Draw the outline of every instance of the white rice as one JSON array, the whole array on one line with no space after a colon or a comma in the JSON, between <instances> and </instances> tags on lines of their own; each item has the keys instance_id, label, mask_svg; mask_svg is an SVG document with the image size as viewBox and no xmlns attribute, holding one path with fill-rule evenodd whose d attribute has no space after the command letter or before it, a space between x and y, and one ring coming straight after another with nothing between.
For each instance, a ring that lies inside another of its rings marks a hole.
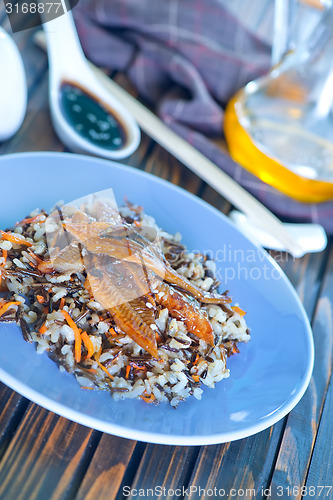
<instances>
[{"instance_id":1,"label":"white rice","mask_svg":"<svg viewBox=\"0 0 333 500\"><path fill-rule=\"evenodd\" d=\"M185 322L174 318L165 306L156 310L155 323L151 324L152 331L160 331L165 338L158 346L159 359L155 359L146 352L127 335L122 334L112 320L112 315L93 299L82 285L86 275L65 273L45 274L38 272L33 255L44 260L48 259L45 231L46 214L37 223L15 225L10 231L22 241L33 243L28 247L0 238L0 268L8 290L7 300L19 301L22 305L13 305L9 312L0 316L0 321L19 320L29 330L25 332L26 340L35 342L38 353L47 352L62 368L74 374L82 387L109 390L115 400L141 398L147 402L168 402L174 407L191 395L200 400L203 394L202 385L213 389L216 383L229 376L229 370L226 365L227 357L237 351L236 343L250 341L250 334L244 317L228 305L200 304L200 310L211 322L216 344L212 346L188 332ZM135 230L138 224L155 230L166 256L179 273L208 293L216 284L214 276L216 269L215 263L201 254L190 253L180 245L181 238L179 234L171 235L159 227L153 217L147 215L136 206L128 206L121 208L121 214ZM59 302L63 301L63 310L68 312L74 320L84 313L82 320L77 322L77 326L88 335L95 353L88 359L86 346L82 342L82 359L78 364L75 360L75 337L73 329L68 325L59 309ZM37 216L40 212L36 210L29 217ZM147 303L148 310L152 310L154 305ZM7 252L6 260L3 252Z\"/></svg>"}]
</instances>

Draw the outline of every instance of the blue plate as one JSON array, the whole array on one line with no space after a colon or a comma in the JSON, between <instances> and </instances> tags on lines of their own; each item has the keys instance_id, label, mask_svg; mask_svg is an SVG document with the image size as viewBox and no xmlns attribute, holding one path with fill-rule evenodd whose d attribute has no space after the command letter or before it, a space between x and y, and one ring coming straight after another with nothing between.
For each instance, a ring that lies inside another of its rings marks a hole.
<instances>
[{"instance_id":1,"label":"blue plate","mask_svg":"<svg viewBox=\"0 0 333 500\"><path fill-rule=\"evenodd\" d=\"M146 212L154 216L158 224L170 232L180 231L188 248L203 251L215 257L222 289L230 289L231 296L247 311L247 322L251 329L252 339L248 344L240 344L240 353L228 359L231 377L216 384L216 389L205 388L201 402L191 397L175 410L166 404L148 405L141 401L113 401L108 393L82 390L72 375L60 372L47 355L37 355L34 345L25 342L18 327L12 324L0 324L0 379L14 390L45 408L79 423L105 432L127 438L163 444L182 445L200 445L227 442L252 435L270 426L286 415L298 402L306 390L312 372L314 351L311 328L303 308L295 291L281 270L271 258L242 235L225 216L200 199L173 185L154 176L123 165L90 157L60 153L27 153L5 156L0 159L1 181L2 186L0 202L0 228L5 228L20 220L36 207L48 209L59 200L70 201L93 192L108 188L113 188L118 204L122 204L125 196L135 203L142 204Z\"/></svg>"}]
</instances>

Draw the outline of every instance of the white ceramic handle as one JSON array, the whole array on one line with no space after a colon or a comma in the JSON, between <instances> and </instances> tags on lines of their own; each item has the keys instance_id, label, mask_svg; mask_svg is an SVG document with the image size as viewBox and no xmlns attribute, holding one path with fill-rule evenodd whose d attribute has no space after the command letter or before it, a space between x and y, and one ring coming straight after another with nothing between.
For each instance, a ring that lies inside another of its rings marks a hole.
<instances>
[{"instance_id":1,"label":"white ceramic handle","mask_svg":"<svg viewBox=\"0 0 333 500\"><path fill-rule=\"evenodd\" d=\"M307 253L313 253L322 251L326 248L327 242L327 237L323 227L318 224L302 224L284 223L285 229L290 232L303 250L303 255ZM232 210L229 215L241 231L247 235L251 239L265 248L284 251L286 250L285 246L275 235L264 230L257 226L247 217L242 213L236 210Z\"/></svg>"},{"instance_id":2,"label":"white ceramic handle","mask_svg":"<svg viewBox=\"0 0 333 500\"><path fill-rule=\"evenodd\" d=\"M86 64L81 61L85 61L85 56L82 49L75 26L71 11L66 11L65 1L61 0L65 13L58 17L49 21L46 14L42 15L43 25L44 31L46 35L48 53L50 70L53 73L51 77L58 78L60 74L61 77L70 79L79 77L80 80L87 75Z\"/></svg>"}]
</instances>

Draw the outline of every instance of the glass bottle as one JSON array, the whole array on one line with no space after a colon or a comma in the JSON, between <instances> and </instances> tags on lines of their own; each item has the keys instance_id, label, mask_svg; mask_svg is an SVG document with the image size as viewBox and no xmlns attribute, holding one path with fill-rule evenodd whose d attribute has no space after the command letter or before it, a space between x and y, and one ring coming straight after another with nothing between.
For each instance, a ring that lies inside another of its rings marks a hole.
<instances>
[{"instance_id":1,"label":"glass bottle","mask_svg":"<svg viewBox=\"0 0 333 500\"><path fill-rule=\"evenodd\" d=\"M304 202L319 202L333 198L333 117L332 113L333 91L333 7L329 7L325 12L309 38L284 57L280 64L273 68L269 74L248 84L234 96L227 106L225 117L225 135L232 157L241 164L264 181L290 196Z\"/></svg>"}]
</instances>

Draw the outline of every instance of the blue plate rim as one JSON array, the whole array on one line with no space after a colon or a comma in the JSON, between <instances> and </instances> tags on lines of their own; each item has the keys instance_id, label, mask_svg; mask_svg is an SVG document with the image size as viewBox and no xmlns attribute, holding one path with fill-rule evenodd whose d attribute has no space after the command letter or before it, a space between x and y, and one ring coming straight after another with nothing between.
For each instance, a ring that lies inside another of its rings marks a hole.
<instances>
[{"instance_id":1,"label":"blue plate rim","mask_svg":"<svg viewBox=\"0 0 333 500\"><path fill-rule=\"evenodd\" d=\"M285 284L293 296L301 313L307 337L309 352L309 360L306 371L303 376L303 380L296 392L279 408L270 415L265 417L262 422L249 426L242 430L196 436L192 435L184 436L151 432L134 429L107 422L85 415L62 404L47 398L28 386L20 382L0 368L0 380L6 385L26 398L50 411L87 427L128 439L159 444L189 446L196 446L225 443L248 437L264 430L273 425L284 417L296 406L303 396L309 384L312 374L314 363L314 344L311 326L303 305L294 287L276 261L264 250L245 235L241 233L273 266L280 274ZM239 233L239 229L235 225L226 215L205 201L183 188L155 175L126 164L111 160L107 160L96 157L64 152L26 152L5 154L0 157L0 168L1 162L18 158L45 157L51 156L55 158L74 157L83 161L100 163L120 170L125 170L132 174L154 179L154 181L180 192L183 196L193 199L207 209L216 214Z\"/></svg>"}]
</instances>

